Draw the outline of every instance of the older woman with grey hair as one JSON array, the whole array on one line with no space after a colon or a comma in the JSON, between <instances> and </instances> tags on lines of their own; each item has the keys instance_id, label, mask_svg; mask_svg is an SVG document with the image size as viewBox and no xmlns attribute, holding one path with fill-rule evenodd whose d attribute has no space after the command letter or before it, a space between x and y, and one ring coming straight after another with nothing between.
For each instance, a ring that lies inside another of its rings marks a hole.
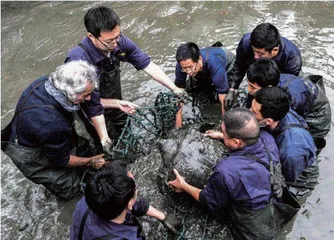
<instances>
[{"instance_id":1,"label":"older woman with grey hair","mask_svg":"<svg viewBox=\"0 0 334 240\"><path fill-rule=\"evenodd\" d=\"M42 184L55 195L65 199L70 199L81 193L81 180L85 167L91 166L98 169L106 163L102 155L92 156L86 156L83 152L78 156L78 137L73 126L74 126L73 112L80 110L80 104L90 100L92 91L98 86L97 74L94 67L83 61L74 61L57 67L55 71L48 76L39 78L29 85L22 94L17 104L15 114L11 122L2 132L2 150L11 158L14 163L25 176L32 181L38 184Z\"/></svg>"}]
</instances>

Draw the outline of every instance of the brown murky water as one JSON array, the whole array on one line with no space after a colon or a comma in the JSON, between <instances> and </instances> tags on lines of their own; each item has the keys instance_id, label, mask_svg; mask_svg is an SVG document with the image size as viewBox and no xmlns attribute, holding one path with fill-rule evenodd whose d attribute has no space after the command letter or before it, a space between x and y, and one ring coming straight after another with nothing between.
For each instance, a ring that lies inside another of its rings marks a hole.
<instances>
[{"instance_id":1,"label":"brown murky water","mask_svg":"<svg viewBox=\"0 0 334 240\"><path fill-rule=\"evenodd\" d=\"M334 2L257 2L108 2L103 4L111 7L118 13L122 21L122 31L150 56L154 62L162 67L170 77L174 80L175 50L180 43L187 41L197 42L200 47L208 46L219 40L234 51L243 34L250 31L258 24L265 21L270 22L277 26L281 34L295 42L302 52L303 60L303 74L320 74L325 78L327 95L334 107ZM36 78L48 74L64 61L67 51L78 43L83 37L85 33L83 22L84 13L91 7L102 4L98 2L5 2L1 1L1 129L10 121L17 101L23 89ZM69 229L72 213L77 199L70 202L59 202L42 187L31 183L18 171L9 158L1 154L1 239L65 239L69 238ZM334 239L334 212L332 208L332 200L334 196L333 166L332 162L334 139L332 131L327 138L328 144L320 156L320 176L319 183L295 219L280 234L279 239ZM142 72L138 72L128 64L122 64L122 85L124 98L139 104L151 105L157 93L166 90ZM134 172L141 184L142 194L151 198L155 206L166 209L166 205L155 187L155 174L160 164L160 159L153 160L148 157L143 157L133 165ZM163 228L157 223L158 231L148 231L148 239L161 239ZM152 224L152 219L146 219L143 226L149 229ZM202 239L201 234L193 234L191 239ZM230 239L229 234L221 233L224 238ZM200 213L194 213L193 217L201 218ZM196 225L190 230L197 231Z\"/></svg>"}]
</instances>

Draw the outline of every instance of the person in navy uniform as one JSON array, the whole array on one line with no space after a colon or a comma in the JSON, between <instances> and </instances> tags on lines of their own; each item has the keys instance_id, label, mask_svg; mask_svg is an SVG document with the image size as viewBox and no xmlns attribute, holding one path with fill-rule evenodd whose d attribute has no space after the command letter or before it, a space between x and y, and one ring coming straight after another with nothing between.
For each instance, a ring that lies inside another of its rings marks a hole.
<instances>
[{"instance_id":1,"label":"person in navy uniform","mask_svg":"<svg viewBox=\"0 0 334 240\"><path fill-rule=\"evenodd\" d=\"M303 78L290 74L281 74L275 62L268 59L259 59L251 65L247 71L248 91L249 93L247 102L244 104L249 108L254 95L260 88L271 86L278 86L288 91L291 98L291 108L306 120L309 130L317 146L318 152L325 147L326 143L325 137L330 130L331 124L331 111L330 104L325 92L322 76L316 75L311 75L305 78Z\"/></svg>"},{"instance_id":2,"label":"person in navy uniform","mask_svg":"<svg viewBox=\"0 0 334 240\"><path fill-rule=\"evenodd\" d=\"M204 92L207 98L211 102L220 102L222 115L225 113L224 105L225 107L224 101L226 94L228 91L228 77L227 75L229 71L233 66L235 58L234 54L229 50L221 46L209 47L199 49L196 43L190 42L179 45L176 55L177 64L175 70L175 85L181 88L186 88L186 84L187 76L189 76L190 87L186 90L189 92Z\"/></svg>"},{"instance_id":3,"label":"person in navy uniform","mask_svg":"<svg viewBox=\"0 0 334 240\"><path fill-rule=\"evenodd\" d=\"M273 135L279 149L280 159L282 166L282 172L285 178L289 191L297 197L302 198L312 191L317 183L319 174L319 170L316 157L316 146L311 135L306 129L307 125L305 120L290 108L289 95L285 90L279 87L265 87L267 88L262 88L255 93L255 97L252 103L251 109L259 123L263 127L269 130Z\"/></svg>"},{"instance_id":4,"label":"person in navy uniform","mask_svg":"<svg viewBox=\"0 0 334 240\"><path fill-rule=\"evenodd\" d=\"M74 113L80 110L82 104L86 101L90 101L92 92L98 85L98 80L95 67L83 61L74 61L57 67L55 71L47 76L39 78L30 84L23 92L18 102L12 122L2 131L1 148L12 160L22 173L29 179L35 183L44 185L50 192L59 197L65 199L70 199L82 193L80 185L83 171L91 166L95 168L99 168L105 164L105 158L101 155L93 156L93 152L89 151L88 141L80 141L84 138L79 138L74 127Z\"/></svg>"},{"instance_id":5,"label":"person in navy uniform","mask_svg":"<svg viewBox=\"0 0 334 240\"><path fill-rule=\"evenodd\" d=\"M161 68L152 62L149 56L139 49L137 45L121 32L121 22L119 17L112 9L102 6L89 9L85 15L84 22L87 31L87 35L77 46L70 50L64 62L69 62L75 60L84 60L95 66L98 70L100 84L98 89L93 92L91 100L82 107L84 111L83 115L87 115L90 119L92 123L85 121L86 129L95 140L96 146L100 146L100 141L105 150L109 150L112 145L112 140L120 135L124 127L128 113L132 114L137 106L127 101L123 101L122 97L120 75L120 62L128 62L134 66L137 70L142 70L154 79L171 90L180 98L186 98L187 94L185 91L175 86L168 76L163 72Z\"/></svg>"},{"instance_id":6,"label":"person in navy uniform","mask_svg":"<svg viewBox=\"0 0 334 240\"><path fill-rule=\"evenodd\" d=\"M121 160L114 160L91 175L89 177L85 190L85 195L77 204L73 216L70 232L70 240L77 240L106 239L113 239L142 240L146 239L143 229L137 218L141 216L146 215L156 218L163 223L163 225L175 233L177 233L180 221L173 216L162 212L151 206L147 200L142 197L138 197L138 187L131 172L127 170L126 163Z\"/></svg>"},{"instance_id":7,"label":"person in navy uniform","mask_svg":"<svg viewBox=\"0 0 334 240\"><path fill-rule=\"evenodd\" d=\"M227 109L231 108L235 100L238 88L244 77L247 70L251 63L260 58L272 59L277 65L281 73L291 74L297 76L299 75L302 65L302 57L299 48L292 42L286 38L280 36L278 29L273 25L269 23L261 23L250 33L246 33L241 40L236 50L236 60L233 68L229 76L229 80L231 84L230 88L225 100Z\"/></svg>"},{"instance_id":8,"label":"person in navy uniform","mask_svg":"<svg viewBox=\"0 0 334 240\"><path fill-rule=\"evenodd\" d=\"M261 130L255 117L249 109L243 108L236 108L225 112L221 126L221 132L212 130L208 130L205 134L205 136L221 140L230 151L228 154L224 154L222 158L216 165L204 189L199 189L188 184L175 168L176 179L167 183L178 192L185 192L189 194L211 213L221 219L229 219L232 226L232 232L237 239L273 239L276 233L276 228L271 201L272 192L271 188L270 179L269 162L272 160L274 165L279 164L279 155L276 143L270 133Z\"/></svg>"}]
</instances>

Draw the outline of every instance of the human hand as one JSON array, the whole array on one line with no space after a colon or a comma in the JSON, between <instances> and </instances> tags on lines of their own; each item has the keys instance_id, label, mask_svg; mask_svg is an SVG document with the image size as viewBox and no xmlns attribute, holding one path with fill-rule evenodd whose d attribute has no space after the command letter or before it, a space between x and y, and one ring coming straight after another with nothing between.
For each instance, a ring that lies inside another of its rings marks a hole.
<instances>
[{"instance_id":1,"label":"human hand","mask_svg":"<svg viewBox=\"0 0 334 240\"><path fill-rule=\"evenodd\" d=\"M207 130L204 134L205 137L210 137L214 139L221 139L223 138L223 134L221 132L214 130L210 129L212 130Z\"/></svg>"},{"instance_id":2,"label":"human hand","mask_svg":"<svg viewBox=\"0 0 334 240\"><path fill-rule=\"evenodd\" d=\"M106 162L103 157L104 157L104 154L99 154L101 155L97 155L91 158L89 162L92 167L96 169L98 169L103 166Z\"/></svg>"},{"instance_id":3,"label":"human hand","mask_svg":"<svg viewBox=\"0 0 334 240\"><path fill-rule=\"evenodd\" d=\"M174 94L184 102L186 102L188 99L188 95L186 91L184 89L176 87L173 91Z\"/></svg>"},{"instance_id":4,"label":"human hand","mask_svg":"<svg viewBox=\"0 0 334 240\"><path fill-rule=\"evenodd\" d=\"M183 187L186 182L185 181L184 177L181 176L176 169L173 169L174 174L176 175L176 179L172 181L170 181L168 182L168 186L169 186L176 192L183 192Z\"/></svg>"},{"instance_id":5,"label":"human hand","mask_svg":"<svg viewBox=\"0 0 334 240\"><path fill-rule=\"evenodd\" d=\"M179 229L181 225L181 221L179 219L172 215L166 214L165 218L161 222L164 226L175 234L179 234Z\"/></svg>"},{"instance_id":6,"label":"human hand","mask_svg":"<svg viewBox=\"0 0 334 240\"><path fill-rule=\"evenodd\" d=\"M130 102L121 100L117 100L118 105L119 109L125 113L130 114L134 114L136 112L136 108L139 106L135 104Z\"/></svg>"},{"instance_id":7,"label":"human hand","mask_svg":"<svg viewBox=\"0 0 334 240\"><path fill-rule=\"evenodd\" d=\"M112 159L114 155L113 150L113 141L109 138L106 140L101 142L103 149L103 151L105 155L107 158L111 158Z\"/></svg>"},{"instance_id":8,"label":"human hand","mask_svg":"<svg viewBox=\"0 0 334 240\"><path fill-rule=\"evenodd\" d=\"M231 109L233 105L237 99L237 90L230 88L228 91L228 92L224 100L225 104L225 106L224 106L226 110L227 110Z\"/></svg>"}]
</instances>

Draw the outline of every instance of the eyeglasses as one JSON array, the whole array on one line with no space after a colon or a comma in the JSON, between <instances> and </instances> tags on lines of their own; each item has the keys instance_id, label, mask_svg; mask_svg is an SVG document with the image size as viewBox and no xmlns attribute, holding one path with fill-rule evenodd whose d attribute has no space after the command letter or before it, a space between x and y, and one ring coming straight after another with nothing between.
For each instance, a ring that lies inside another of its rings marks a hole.
<instances>
[{"instance_id":1,"label":"eyeglasses","mask_svg":"<svg viewBox=\"0 0 334 240\"><path fill-rule=\"evenodd\" d=\"M116 42L117 43L120 39L122 37L122 33L121 32L118 36L112 39L109 39L108 42L105 42L99 39L98 37L94 36L104 47L109 48L113 48L113 44Z\"/></svg>"},{"instance_id":2,"label":"eyeglasses","mask_svg":"<svg viewBox=\"0 0 334 240\"><path fill-rule=\"evenodd\" d=\"M186 72L184 73L193 72L196 70L197 66L197 62L198 63L197 61L193 66L187 67L185 68L181 67L181 72Z\"/></svg>"}]
</instances>

